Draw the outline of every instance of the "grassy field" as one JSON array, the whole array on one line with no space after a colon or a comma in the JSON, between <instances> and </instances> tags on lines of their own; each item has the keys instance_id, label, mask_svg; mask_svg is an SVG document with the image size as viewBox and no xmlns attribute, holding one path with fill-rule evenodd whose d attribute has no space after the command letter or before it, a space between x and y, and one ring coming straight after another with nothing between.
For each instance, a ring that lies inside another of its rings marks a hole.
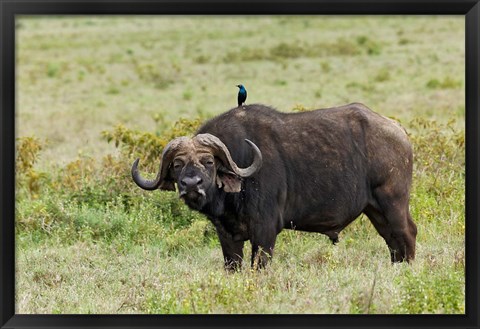
<instances>
[{"instance_id":1,"label":"grassy field","mask_svg":"<svg viewBox=\"0 0 480 329\"><path fill-rule=\"evenodd\" d=\"M78 17L22 17L17 19L17 80L16 301L17 313L443 313L465 313L464 118L464 17L383 16L333 17L242 16L210 17ZM168 139L193 132L202 121L235 106L239 82L248 89L247 103L263 103L287 112L335 106L360 101L379 113L399 120L407 130L413 143L415 156L411 212L418 227L416 260L411 264L391 264L387 245L363 215L340 234L340 243L334 247L325 235L284 230L278 237L273 262L267 269L254 273L246 265L241 272L229 274L224 271L220 246L212 225L199 214L191 211L171 192L146 193L135 186L128 175L133 158L144 157L152 174L159 165L154 160Z\"/></svg>"}]
</instances>

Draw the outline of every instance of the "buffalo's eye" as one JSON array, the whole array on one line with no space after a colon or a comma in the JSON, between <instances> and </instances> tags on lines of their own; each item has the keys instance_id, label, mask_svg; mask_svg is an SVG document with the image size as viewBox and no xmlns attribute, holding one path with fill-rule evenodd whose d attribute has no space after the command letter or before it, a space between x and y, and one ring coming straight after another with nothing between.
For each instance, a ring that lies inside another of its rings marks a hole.
<instances>
[{"instance_id":1,"label":"buffalo's eye","mask_svg":"<svg viewBox=\"0 0 480 329\"><path fill-rule=\"evenodd\" d=\"M215 165L213 164L215 164L213 159L209 158L207 159L206 159L203 161L205 166L207 167L211 167Z\"/></svg>"},{"instance_id":2,"label":"buffalo's eye","mask_svg":"<svg viewBox=\"0 0 480 329\"><path fill-rule=\"evenodd\" d=\"M173 164L173 166L174 170L178 170L182 168L183 166L183 162L180 160L175 160Z\"/></svg>"}]
</instances>

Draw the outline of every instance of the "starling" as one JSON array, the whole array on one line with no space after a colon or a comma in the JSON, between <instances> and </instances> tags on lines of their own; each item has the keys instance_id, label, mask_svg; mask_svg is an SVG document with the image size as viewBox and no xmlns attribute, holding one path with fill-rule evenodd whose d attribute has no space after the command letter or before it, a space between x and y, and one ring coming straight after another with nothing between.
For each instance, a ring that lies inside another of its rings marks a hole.
<instances>
[{"instance_id":1,"label":"starling","mask_svg":"<svg viewBox=\"0 0 480 329\"><path fill-rule=\"evenodd\" d=\"M247 92L245 88L242 84L236 86L239 88L238 99L238 106L241 106L245 101L247 97Z\"/></svg>"}]
</instances>

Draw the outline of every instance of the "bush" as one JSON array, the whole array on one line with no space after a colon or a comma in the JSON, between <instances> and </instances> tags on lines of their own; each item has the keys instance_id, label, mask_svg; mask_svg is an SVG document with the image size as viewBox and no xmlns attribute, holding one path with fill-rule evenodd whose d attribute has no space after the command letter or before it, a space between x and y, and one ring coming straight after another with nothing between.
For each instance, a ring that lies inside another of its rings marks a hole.
<instances>
[{"instance_id":1,"label":"bush","mask_svg":"<svg viewBox=\"0 0 480 329\"><path fill-rule=\"evenodd\" d=\"M201 121L181 119L162 135L141 132L118 126L111 132L103 132L103 136L109 141L113 141L121 151L119 156L107 155L100 160L85 156L80 156L49 176L34 169L43 146L39 139L32 137L18 138L16 165L17 191L17 207L16 218L17 230L22 233L36 234L38 238L45 237L55 231L57 238L67 244L76 240L120 241L139 242L158 237L159 230L168 236L165 240L169 250L175 250L205 242L205 236L212 236L212 227L205 226L204 217L188 208L175 193L160 191L145 197L145 193L133 183L130 172L133 155L147 156L147 160L143 162L149 170L157 172L162 150L170 140L181 135L191 135L198 127ZM121 243L122 249L127 244Z\"/></svg>"},{"instance_id":2,"label":"bush","mask_svg":"<svg viewBox=\"0 0 480 329\"><path fill-rule=\"evenodd\" d=\"M458 88L462 86L462 82L454 79L448 76L441 81L437 79L432 79L427 82L426 87L430 89L453 89Z\"/></svg>"},{"instance_id":3,"label":"bush","mask_svg":"<svg viewBox=\"0 0 480 329\"><path fill-rule=\"evenodd\" d=\"M146 170L154 172L158 171L159 160L165 146L173 139L177 137L192 135L197 130L201 123L200 119L189 120L187 119L181 119L175 123L171 129L161 133L148 133L135 130L129 129L122 125L118 125L111 131L103 131L101 136L109 142L114 142L116 147L121 149L122 157L128 159L132 159L140 155L142 159L142 165Z\"/></svg>"},{"instance_id":4,"label":"bush","mask_svg":"<svg viewBox=\"0 0 480 329\"><path fill-rule=\"evenodd\" d=\"M208 229L207 230L208 225L212 225L208 221L204 220L199 220L194 222L189 226L180 230L176 230L174 234L167 236L166 241L167 247L169 251L188 250L200 246L206 242L206 240Z\"/></svg>"},{"instance_id":5,"label":"bush","mask_svg":"<svg viewBox=\"0 0 480 329\"><path fill-rule=\"evenodd\" d=\"M427 120L420 118L416 118L410 122L408 126L409 136L414 148L414 181L421 181L423 188L430 192L438 200L458 195L457 187L458 187L457 181L463 181L465 173L464 169L465 165L465 135L463 130L456 129L454 125L456 121L452 120L445 124L440 124L433 120Z\"/></svg>"},{"instance_id":6,"label":"bush","mask_svg":"<svg viewBox=\"0 0 480 329\"><path fill-rule=\"evenodd\" d=\"M370 41L366 44L360 46L353 42L343 38L341 38L333 42L309 44L296 41L290 43L284 42L274 45L269 48L243 48L237 51L229 51L223 58L223 62L227 63L238 62L257 61L261 60L281 62L285 60L306 57L348 56L358 55L363 51L376 54L380 52L378 44Z\"/></svg>"},{"instance_id":7,"label":"bush","mask_svg":"<svg viewBox=\"0 0 480 329\"><path fill-rule=\"evenodd\" d=\"M407 269L402 277L400 302L395 309L395 313L417 314L434 313L446 314L457 313L463 313L465 310L465 296L464 273L456 271L448 271L444 273L435 273L425 270L416 273L412 269Z\"/></svg>"},{"instance_id":8,"label":"bush","mask_svg":"<svg viewBox=\"0 0 480 329\"><path fill-rule=\"evenodd\" d=\"M15 169L16 177L17 195L20 188L25 187L31 197L36 198L40 192L42 184L46 182L48 178L47 174L34 169L34 166L38 159L40 152L43 148L43 146L38 138L34 137L22 137L17 139L16 152L17 156L16 157Z\"/></svg>"},{"instance_id":9,"label":"bush","mask_svg":"<svg viewBox=\"0 0 480 329\"><path fill-rule=\"evenodd\" d=\"M147 83L152 84L155 88L160 89L165 89L179 80L180 74L180 67L174 64L170 63L162 63L144 62L140 62L136 60L133 60L133 67L134 71L141 80Z\"/></svg>"}]
</instances>

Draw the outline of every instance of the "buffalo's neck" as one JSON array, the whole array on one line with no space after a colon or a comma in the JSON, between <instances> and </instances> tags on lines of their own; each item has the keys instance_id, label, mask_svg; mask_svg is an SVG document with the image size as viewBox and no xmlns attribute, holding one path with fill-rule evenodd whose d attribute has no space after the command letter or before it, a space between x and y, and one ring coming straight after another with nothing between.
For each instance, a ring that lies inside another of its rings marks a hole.
<instances>
[{"instance_id":1,"label":"buffalo's neck","mask_svg":"<svg viewBox=\"0 0 480 329\"><path fill-rule=\"evenodd\" d=\"M234 240L248 240L248 230L249 224L245 220L245 216L241 216L242 210L238 208L239 203L237 199L242 197L241 193L226 193L222 191L219 191L214 198L210 199L200 212L207 216L212 223L219 229L232 236Z\"/></svg>"},{"instance_id":2,"label":"buffalo's neck","mask_svg":"<svg viewBox=\"0 0 480 329\"><path fill-rule=\"evenodd\" d=\"M205 215L209 218L216 218L222 215L225 211L225 203L226 193L220 190L213 192L207 193L207 201L203 208L199 211Z\"/></svg>"}]
</instances>

